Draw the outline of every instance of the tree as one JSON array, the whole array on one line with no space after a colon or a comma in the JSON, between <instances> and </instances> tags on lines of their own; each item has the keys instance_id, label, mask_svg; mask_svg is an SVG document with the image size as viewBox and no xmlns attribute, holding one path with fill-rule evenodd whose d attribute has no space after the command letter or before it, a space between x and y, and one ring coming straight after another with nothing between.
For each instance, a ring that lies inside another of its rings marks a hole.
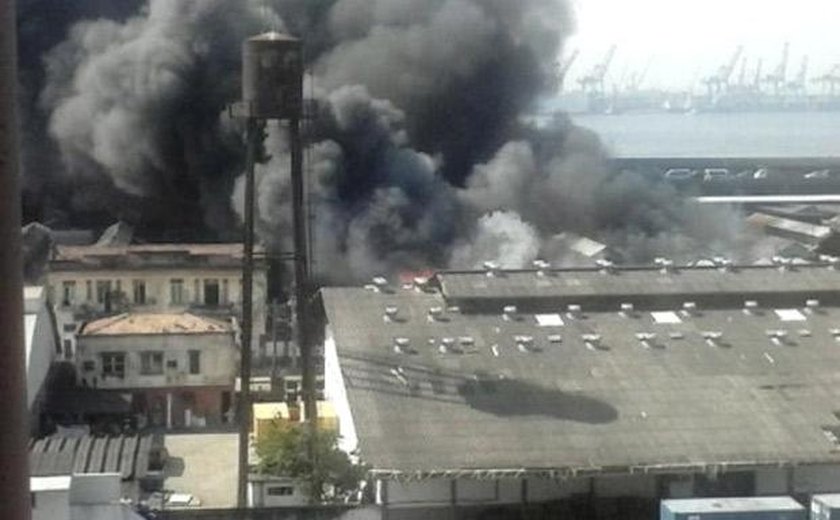
<instances>
[{"instance_id":1,"label":"tree","mask_svg":"<svg viewBox=\"0 0 840 520\"><path fill-rule=\"evenodd\" d=\"M261 473L295 478L304 484L306 493L312 503L324 503L327 487L333 487L335 497L357 489L366 472L364 465L354 464L346 453L338 449L338 435L334 432L317 429L312 431L307 425L294 425L275 423L267 429L256 445L256 451L260 461L258 469Z\"/></svg>"}]
</instances>

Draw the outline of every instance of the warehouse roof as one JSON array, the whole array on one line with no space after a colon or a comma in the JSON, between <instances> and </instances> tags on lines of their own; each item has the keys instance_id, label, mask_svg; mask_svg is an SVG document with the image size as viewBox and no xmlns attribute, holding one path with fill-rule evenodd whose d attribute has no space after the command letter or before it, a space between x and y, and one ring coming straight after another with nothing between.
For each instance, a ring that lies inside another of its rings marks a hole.
<instances>
[{"instance_id":1,"label":"warehouse roof","mask_svg":"<svg viewBox=\"0 0 840 520\"><path fill-rule=\"evenodd\" d=\"M194 334L227 333L232 331L232 326L228 323L187 313L155 314L126 313L115 316L101 319L86 324L80 331L80 336L104 336L154 334Z\"/></svg>"},{"instance_id":2,"label":"warehouse roof","mask_svg":"<svg viewBox=\"0 0 840 520\"><path fill-rule=\"evenodd\" d=\"M840 309L805 295L839 290L838 273L824 266L782 272L777 269L745 268L733 272L699 268L666 275L652 269L607 274L584 270L559 271L544 279L531 272L504 273L489 278L483 273L445 273L439 276L442 291L427 288L332 288L321 291L332 340L336 346L364 461L383 474L413 476L462 471L487 475L528 470L563 475L603 472L702 470L710 468L840 461L837 441L840 429ZM690 305L664 309L622 305L625 294L679 294L685 301L716 290L737 294L736 288L765 295L765 301L714 308ZM535 313L520 307L470 312L452 305L451 293L463 300L489 294L525 302L533 290L555 305ZM615 294L610 310L568 309L563 286L575 294ZM804 297L796 303L785 297L787 292ZM551 285L538 289L540 280L548 280Z\"/></svg>"},{"instance_id":3,"label":"warehouse roof","mask_svg":"<svg viewBox=\"0 0 840 520\"><path fill-rule=\"evenodd\" d=\"M744 299L772 300L787 299L797 301L805 294L820 296L840 305L840 291L837 285L839 267L831 265L797 266L780 259L781 265L739 267L724 263L723 267L705 267L683 268L665 263L663 269L602 267L566 269L551 269L512 271L456 271L442 272L438 276L442 292L449 302L471 308L477 306L517 304L539 306L544 303L550 306L574 304L596 309L612 308L617 300L651 308L669 308L679 304L689 295L698 305L705 304L711 306L740 305Z\"/></svg>"}]
</instances>

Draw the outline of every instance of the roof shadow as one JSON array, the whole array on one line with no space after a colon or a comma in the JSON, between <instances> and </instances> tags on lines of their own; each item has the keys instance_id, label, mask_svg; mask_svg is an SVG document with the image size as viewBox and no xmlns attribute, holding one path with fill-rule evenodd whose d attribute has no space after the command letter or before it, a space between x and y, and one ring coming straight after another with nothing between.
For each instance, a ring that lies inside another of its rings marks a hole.
<instances>
[{"instance_id":1,"label":"roof shadow","mask_svg":"<svg viewBox=\"0 0 840 520\"><path fill-rule=\"evenodd\" d=\"M601 424L615 421L618 417L618 411L607 402L588 396L546 389L529 383L513 380L491 380L470 380L458 385L458 392L471 408L503 417L530 416L546 416L566 420L594 424Z\"/></svg>"}]
</instances>

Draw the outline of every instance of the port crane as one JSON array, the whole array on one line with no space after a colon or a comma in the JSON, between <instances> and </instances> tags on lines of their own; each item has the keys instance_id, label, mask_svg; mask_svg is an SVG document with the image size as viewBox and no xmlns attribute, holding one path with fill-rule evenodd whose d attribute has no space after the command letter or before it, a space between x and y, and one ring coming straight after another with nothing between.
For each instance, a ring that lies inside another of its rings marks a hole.
<instances>
[{"instance_id":1,"label":"port crane","mask_svg":"<svg viewBox=\"0 0 840 520\"><path fill-rule=\"evenodd\" d=\"M769 74L764 78L765 82L769 84L774 94L779 95L786 84L786 80L789 57L789 41L784 44L781 61L777 66L773 73Z\"/></svg>"},{"instance_id":2,"label":"port crane","mask_svg":"<svg viewBox=\"0 0 840 520\"><path fill-rule=\"evenodd\" d=\"M824 93L826 93L833 98L836 94L838 85L840 85L840 64L835 64L827 73L813 79L813 82L823 84Z\"/></svg>"},{"instance_id":3,"label":"port crane","mask_svg":"<svg viewBox=\"0 0 840 520\"><path fill-rule=\"evenodd\" d=\"M707 86L710 96L716 95L730 88L730 80L743 52L743 45L739 45L736 49L729 61L718 69L717 73L704 79L703 82Z\"/></svg>"},{"instance_id":4,"label":"port crane","mask_svg":"<svg viewBox=\"0 0 840 520\"><path fill-rule=\"evenodd\" d=\"M793 94L798 96L802 96L806 95L806 86L809 63L809 58L807 55L802 57L800 68L794 80L788 83L787 86L788 90Z\"/></svg>"},{"instance_id":5,"label":"port crane","mask_svg":"<svg viewBox=\"0 0 840 520\"><path fill-rule=\"evenodd\" d=\"M561 93L564 91L565 81L569 71L577 59L580 53L579 49L575 49L567 59L558 62L557 76L558 82L558 88Z\"/></svg>"},{"instance_id":6,"label":"port crane","mask_svg":"<svg viewBox=\"0 0 840 520\"><path fill-rule=\"evenodd\" d=\"M580 85L584 91L595 97L603 98L605 91L605 79L614 58L615 53L617 49L617 45L612 45L602 61L595 65L588 74L579 80Z\"/></svg>"}]
</instances>

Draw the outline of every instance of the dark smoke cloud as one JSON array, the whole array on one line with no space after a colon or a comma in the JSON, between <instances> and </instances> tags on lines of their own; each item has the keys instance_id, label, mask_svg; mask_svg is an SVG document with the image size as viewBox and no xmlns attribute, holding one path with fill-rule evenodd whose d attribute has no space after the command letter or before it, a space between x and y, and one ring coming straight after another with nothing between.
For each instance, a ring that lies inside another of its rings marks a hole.
<instances>
[{"instance_id":1,"label":"dark smoke cloud","mask_svg":"<svg viewBox=\"0 0 840 520\"><path fill-rule=\"evenodd\" d=\"M217 237L236 231L235 213L242 214L242 131L225 116L224 107L238 97L240 41L264 29L285 29L303 36L308 64L306 94L317 102L317 112L305 128L307 177L316 271L324 280L341 281L406 270L451 267L476 267L491 259L506 267L522 267L539 257L561 261L566 257L549 247L552 237L567 230L618 245L632 262L706 246L722 252L736 241L731 219L682 202L670 188L609 168L608 155L596 136L561 119L551 130L534 129L521 121L540 95L551 86L556 59L574 23L566 0L272 0L249 3L218 0L152 0L130 17L78 22L46 57L46 83L41 99L66 178L81 186L100 186L99 190L84 190L84 204L124 208L126 198L140 205L136 220L158 219L214 229ZM291 248L290 158L285 127L272 122L266 129L265 162L257 167L259 236L273 251ZM185 214L199 215L196 223L184 218Z\"/></svg>"}]
</instances>

